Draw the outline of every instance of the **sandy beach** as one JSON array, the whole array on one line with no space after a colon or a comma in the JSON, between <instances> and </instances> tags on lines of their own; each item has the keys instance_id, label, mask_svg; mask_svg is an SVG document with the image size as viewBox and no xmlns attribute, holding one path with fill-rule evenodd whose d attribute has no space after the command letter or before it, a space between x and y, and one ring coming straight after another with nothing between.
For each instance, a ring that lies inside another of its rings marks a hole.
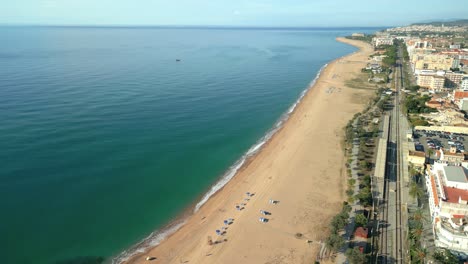
<instances>
[{"instance_id":1,"label":"sandy beach","mask_svg":"<svg viewBox=\"0 0 468 264\"><path fill-rule=\"evenodd\" d=\"M313 263L321 247L320 241L327 237L329 221L340 209L345 197L346 178L344 166L345 161L342 144L344 127L353 115L364 108L374 91L345 87L345 81L354 78L365 65L369 56L373 50L371 46L363 42L339 38L337 40L357 47L361 50L331 62L323 71L313 88L308 92L284 126L263 148L256 156L252 158L224 188L215 195L196 213L189 217L186 224L156 247L132 258L126 263L302 263ZM214 232L224 226L223 221L229 218L234 219L232 224L228 225L225 235L219 236ZM221 242L210 246L207 242L208 236ZM260 216L270 219L267 223L259 222ZM235 208L242 203L246 203L242 211ZM255 194L245 201L247 191ZM270 212L267 216L260 214L261 209ZM277 204L268 203L270 199L278 200ZM148 256L155 257L155 260L147 261ZM312 244L305 241L312 240Z\"/></svg>"}]
</instances>

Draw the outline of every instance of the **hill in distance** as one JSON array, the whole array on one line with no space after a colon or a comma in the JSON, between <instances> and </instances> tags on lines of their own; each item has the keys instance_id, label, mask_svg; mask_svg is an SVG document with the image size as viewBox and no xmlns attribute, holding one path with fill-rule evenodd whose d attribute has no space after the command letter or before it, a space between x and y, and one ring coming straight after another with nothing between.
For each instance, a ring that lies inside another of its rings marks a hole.
<instances>
[{"instance_id":1,"label":"hill in distance","mask_svg":"<svg viewBox=\"0 0 468 264\"><path fill-rule=\"evenodd\" d=\"M442 24L445 26L468 26L468 19L453 19L451 20L442 21L438 21L419 23L414 23L411 25L429 25L438 26L442 26Z\"/></svg>"}]
</instances>

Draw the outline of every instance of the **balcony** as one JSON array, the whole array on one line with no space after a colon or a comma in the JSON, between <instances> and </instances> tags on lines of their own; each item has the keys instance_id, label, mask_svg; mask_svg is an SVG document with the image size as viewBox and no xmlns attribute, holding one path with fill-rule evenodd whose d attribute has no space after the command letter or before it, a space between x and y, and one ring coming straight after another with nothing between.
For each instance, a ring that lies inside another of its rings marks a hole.
<instances>
[{"instance_id":1,"label":"balcony","mask_svg":"<svg viewBox=\"0 0 468 264\"><path fill-rule=\"evenodd\" d=\"M461 226L461 227L456 229L452 227L452 225L446 220L442 220L441 223L441 229L442 233L444 231L449 232L452 236L457 237L461 239L468 239L468 232L465 232L464 229L465 226Z\"/></svg>"}]
</instances>

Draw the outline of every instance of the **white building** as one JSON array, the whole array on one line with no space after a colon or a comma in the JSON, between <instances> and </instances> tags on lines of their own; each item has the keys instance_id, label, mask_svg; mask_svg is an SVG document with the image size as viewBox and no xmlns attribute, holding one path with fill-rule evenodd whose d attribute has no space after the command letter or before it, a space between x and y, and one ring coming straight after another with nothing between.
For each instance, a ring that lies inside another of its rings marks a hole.
<instances>
[{"instance_id":1,"label":"white building","mask_svg":"<svg viewBox=\"0 0 468 264\"><path fill-rule=\"evenodd\" d=\"M365 36L364 33L352 33L352 37L364 37Z\"/></svg>"},{"instance_id":2,"label":"white building","mask_svg":"<svg viewBox=\"0 0 468 264\"><path fill-rule=\"evenodd\" d=\"M457 105L459 108L459 109L464 111L468 111L468 98L464 98L460 100L459 100L457 104Z\"/></svg>"},{"instance_id":3,"label":"white building","mask_svg":"<svg viewBox=\"0 0 468 264\"><path fill-rule=\"evenodd\" d=\"M393 42L394 38L386 36L382 37L374 37L372 40L373 43L375 47L377 47L383 45L393 45Z\"/></svg>"},{"instance_id":4,"label":"white building","mask_svg":"<svg viewBox=\"0 0 468 264\"><path fill-rule=\"evenodd\" d=\"M468 90L468 75L466 78L465 76L462 80L460 87L462 90Z\"/></svg>"},{"instance_id":5,"label":"white building","mask_svg":"<svg viewBox=\"0 0 468 264\"><path fill-rule=\"evenodd\" d=\"M425 178L429 197L429 205L435 241L435 246L449 249L464 257L468 257L468 169L461 166L451 166L445 161L435 161L431 169L427 170Z\"/></svg>"}]
</instances>

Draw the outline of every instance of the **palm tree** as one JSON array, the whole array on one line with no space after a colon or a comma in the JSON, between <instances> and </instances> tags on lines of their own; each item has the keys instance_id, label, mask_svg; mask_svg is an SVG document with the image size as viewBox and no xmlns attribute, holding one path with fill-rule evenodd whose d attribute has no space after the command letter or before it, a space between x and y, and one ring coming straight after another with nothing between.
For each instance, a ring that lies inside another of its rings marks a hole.
<instances>
[{"instance_id":1,"label":"palm tree","mask_svg":"<svg viewBox=\"0 0 468 264\"><path fill-rule=\"evenodd\" d=\"M424 194L423 190L422 190L416 182L411 182L411 183L409 187L409 193L411 197L416 198L421 198Z\"/></svg>"},{"instance_id":2,"label":"palm tree","mask_svg":"<svg viewBox=\"0 0 468 264\"><path fill-rule=\"evenodd\" d=\"M411 252L414 259L415 263L424 263L425 260L428 254L428 252L426 248L422 248L418 247L416 248L414 248Z\"/></svg>"},{"instance_id":3,"label":"palm tree","mask_svg":"<svg viewBox=\"0 0 468 264\"><path fill-rule=\"evenodd\" d=\"M424 213L422 209L416 209L418 210L414 211L410 217L410 219L411 219L417 222L422 222L422 221L427 219L424 217Z\"/></svg>"},{"instance_id":4,"label":"palm tree","mask_svg":"<svg viewBox=\"0 0 468 264\"><path fill-rule=\"evenodd\" d=\"M423 231L423 226L420 224L419 224L414 228L412 229L410 235L414 240L419 241L422 235L424 230Z\"/></svg>"},{"instance_id":5,"label":"palm tree","mask_svg":"<svg viewBox=\"0 0 468 264\"><path fill-rule=\"evenodd\" d=\"M430 149L428 151L428 158L431 159L431 157L434 153L434 150Z\"/></svg>"},{"instance_id":6,"label":"palm tree","mask_svg":"<svg viewBox=\"0 0 468 264\"><path fill-rule=\"evenodd\" d=\"M413 179L414 180L418 179L421 173L419 169L415 168L414 165L410 164L409 173L409 174Z\"/></svg>"}]
</instances>

